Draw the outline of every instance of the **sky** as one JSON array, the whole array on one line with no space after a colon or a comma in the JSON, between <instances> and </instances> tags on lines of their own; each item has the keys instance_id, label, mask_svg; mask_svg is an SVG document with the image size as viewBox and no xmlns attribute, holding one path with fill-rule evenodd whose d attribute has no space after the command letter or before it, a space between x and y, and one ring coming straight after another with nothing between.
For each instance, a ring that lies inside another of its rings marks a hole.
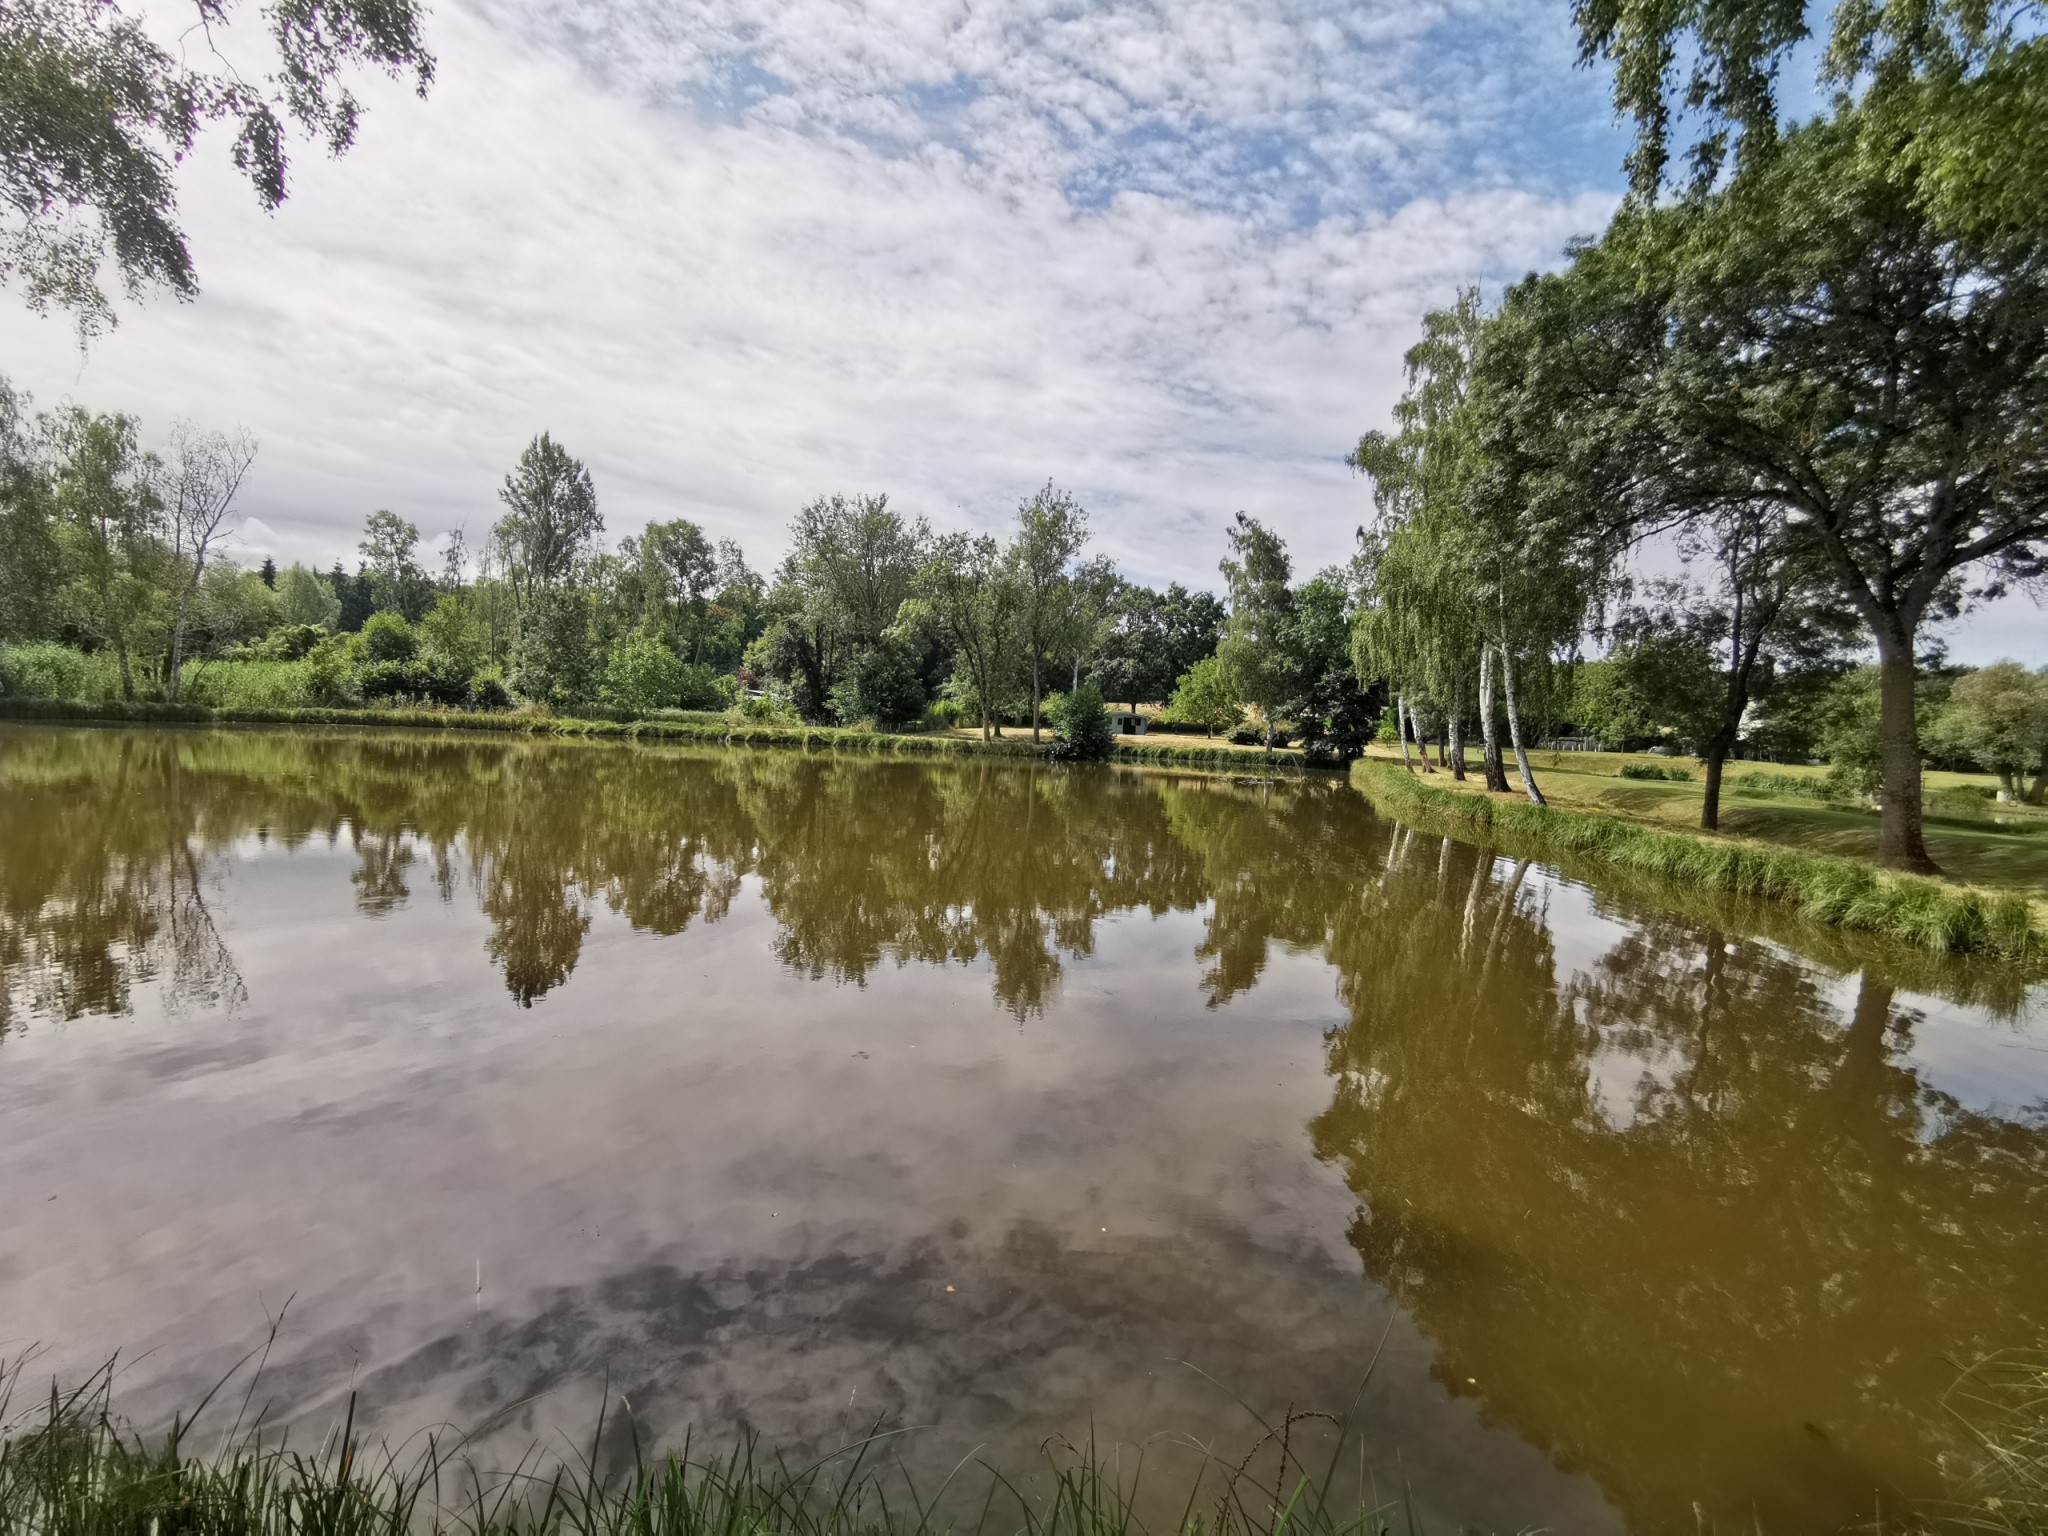
<instances>
[{"instance_id":1,"label":"sky","mask_svg":"<svg viewBox=\"0 0 2048 1536\"><path fill-rule=\"evenodd\" d=\"M238 555L351 564L365 514L389 507L437 541L460 528L474 547L499 513L496 490L524 443L547 429L590 466L612 538L659 518L687 516L772 568L794 511L823 493L879 492L940 528L1002 529L1024 497L1051 480L1089 508L1096 545L1134 579L1217 587L1225 523L1243 509L1282 532L1302 573L1348 558L1370 497L1342 460L1363 429L1385 425L1421 315L1476 283L1489 295L1601 228L1619 196L1626 134L1613 120L1604 72L1576 68L1566 0L437 0L427 31L440 68L427 99L373 78L358 145L339 162L302 147L288 203L265 214L214 137L182 168L180 197L202 293L126 306L117 330L82 349L69 322L0 304L0 365L37 400L131 411L158 440L178 418L259 438ZM1957 660L2048 659L2048 614L2021 597L1979 614L1949 637Z\"/></svg>"}]
</instances>

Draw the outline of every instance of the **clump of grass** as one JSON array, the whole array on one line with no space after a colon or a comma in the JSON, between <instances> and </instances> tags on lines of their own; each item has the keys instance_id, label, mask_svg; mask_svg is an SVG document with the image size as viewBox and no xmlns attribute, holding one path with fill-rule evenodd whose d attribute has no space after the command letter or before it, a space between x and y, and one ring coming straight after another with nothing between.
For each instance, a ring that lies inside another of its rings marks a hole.
<instances>
[{"instance_id":1,"label":"clump of grass","mask_svg":"<svg viewBox=\"0 0 2048 1536\"><path fill-rule=\"evenodd\" d=\"M1978 1531L2020 1536L2048 1536L2048 1354L2034 1351L1999 1354L1978 1364L1963 1375L1947 1399L1961 1443L1957 1451L1943 1456L1943 1470L1960 1496L1955 1505L1923 1511L1919 1526L1922 1531Z\"/></svg>"},{"instance_id":2,"label":"clump of grass","mask_svg":"<svg viewBox=\"0 0 2048 1536\"><path fill-rule=\"evenodd\" d=\"M956 1474L927 1496L887 1454L893 1435L872 1433L824 1457L795 1466L743 1435L724 1453L704 1455L688 1440L672 1453L644 1454L635 1433L631 1469L602 1476L596 1451L607 1429L601 1416L589 1451L549 1461L531 1453L497 1474L476 1467L459 1437L424 1436L404 1447L369 1446L356 1431L353 1393L341 1424L304 1450L246 1420L248 1395L233 1423L201 1450L199 1425L215 1393L159 1440L149 1441L115 1418L110 1405L111 1367L80 1387L51 1394L17 1421L0 1423L0 1536L442 1536L952 1536L1147 1536L1137 1503L1145 1474L1143 1449L1129 1462L1088 1445L1047 1447L1042 1476L1018 1482L987 1466L971 1488ZM1181 1513L1159 1536L1391 1536L1398 1515L1414 1530L1413 1512L1366 1491L1350 1502L1330 1493L1348 1438L1341 1426L1326 1469L1310 1469L1293 1447L1295 1424L1320 1414L1290 1414L1233 1467L1197 1447L1199 1471L1172 1503ZM5 1421L21 1365L0 1373L0 1421Z\"/></svg>"},{"instance_id":3,"label":"clump of grass","mask_svg":"<svg viewBox=\"0 0 2048 1536\"><path fill-rule=\"evenodd\" d=\"M182 688L186 700L213 708L246 709L305 708L315 703L311 665L303 661L236 660L203 662L187 668Z\"/></svg>"},{"instance_id":4,"label":"clump of grass","mask_svg":"<svg viewBox=\"0 0 2048 1536\"><path fill-rule=\"evenodd\" d=\"M1617 776L1624 779L1647 781L1691 782L1692 777L1690 770L1679 767L1667 767L1656 764L1626 763L1618 769Z\"/></svg>"},{"instance_id":5,"label":"clump of grass","mask_svg":"<svg viewBox=\"0 0 2048 1536\"><path fill-rule=\"evenodd\" d=\"M1924 950L1988 955L2033 966L2048 960L2048 943L2023 896L1985 893L1914 876L1891 874L1857 861L1725 838L1710 838L1648 828L1610 816L1507 801L1424 785L1394 764L1366 761L1354 766L1354 781L1383 811L1401 821L1433 824L1481 840L1511 839L1529 851L1588 855L1627 869L1706 889L1788 903L1812 920L1873 933Z\"/></svg>"}]
</instances>

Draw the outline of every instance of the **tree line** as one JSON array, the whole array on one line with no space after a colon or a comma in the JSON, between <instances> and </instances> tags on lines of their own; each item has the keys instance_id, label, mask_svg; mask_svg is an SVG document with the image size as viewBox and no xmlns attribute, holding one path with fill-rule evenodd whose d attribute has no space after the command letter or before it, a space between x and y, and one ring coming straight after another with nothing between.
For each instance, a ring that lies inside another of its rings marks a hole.
<instances>
[{"instance_id":1,"label":"tree line","mask_svg":"<svg viewBox=\"0 0 2048 1536\"><path fill-rule=\"evenodd\" d=\"M500 514L473 551L458 531L432 560L416 525L385 509L367 516L354 568L242 567L227 555L256 441L177 425L162 451L146 448L136 420L71 406L32 415L24 396L0 390L0 675L12 691L71 697L90 691L79 664L97 663L113 696L342 706L400 699L444 706L725 710L895 730L964 724L993 739L1009 724L1040 740L1057 714L1057 738L1089 756L1106 749L1105 698L1130 707L1165 704L1165 723L1204 730L1254 730L1269 746L1295 736L1337 761L1361 750L1376 713L1351 671L1349 574L1327 570L1297 585L1283 541L1243 514L1228 531L1227 600L1175 583L1158 590L1126 579L1090 547L1089 514L1051 483L1021 501L1007 535L938 531L877 495L825 495L800 509L788 527L788 555L768 573L687 518L659 520L611 544L589 468L547 432L531 440L499 487Z\"/></svg>"}]
</instances>

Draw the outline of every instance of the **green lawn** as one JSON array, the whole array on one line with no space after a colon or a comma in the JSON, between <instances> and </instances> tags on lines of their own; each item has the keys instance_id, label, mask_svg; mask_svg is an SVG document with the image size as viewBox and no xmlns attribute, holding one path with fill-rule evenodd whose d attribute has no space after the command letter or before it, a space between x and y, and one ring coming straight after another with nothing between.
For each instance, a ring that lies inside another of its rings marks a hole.
<instances>
[{"instance_id":1,"label":"green lawn","mask_svg":"<svg viewBox=\"0 0 2048 1536\"><path fill-rule=\"evenodd\" d=\"M2048 809L1999 805L1959 792L1997 787L1992 776L1929 772L1926 837L1930 853L1951 878L1971 884L2048 896ZM1598 811L1668 830L1697 830L1704 772L1697 760L1631 753L1531 753L1531 761L1546 799L1562 807ZM1850 858L1869 859L1875 855L1878 821L1876 810L1753 793L1723 782L1721 830L1728 835ZM1727 780L1755 771L1816 782L1826 778L1822 769L1742 762L1727 766ZM1630 762L1690 770L1692 782L1671 783L1620 778L1619 769ZM1483 793L1473 750L1466 788ZM1450 775L1442 771L1429 781L1440 787L1452 787ZM1398 760L1398 752L1376 746L1371 755Z\"/></svg>"}]
</instances>

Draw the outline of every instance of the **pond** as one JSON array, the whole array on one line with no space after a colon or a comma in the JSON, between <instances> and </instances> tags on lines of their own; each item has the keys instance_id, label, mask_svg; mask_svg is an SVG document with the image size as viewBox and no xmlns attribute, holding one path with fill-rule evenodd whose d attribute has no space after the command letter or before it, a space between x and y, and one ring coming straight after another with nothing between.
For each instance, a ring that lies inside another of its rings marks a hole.
<instances>
[{"instance_id":1,"label":"pond","mask_svg":"<svg viewBox=\"0 0 2048 1536\"><path fill-rule=\"evenodd\" d=\"M880 1424L935 1482L967 1454L1022 1475L1046 1443L1188 1437L1234 1455L1292 1409L1350 1415L1377 1486L1405 1481L1432 1526L1693 1533L1701 1521L1818 1533L1936 1490L1957 1363L2048 1338L2048 1002L1995 972L1848 946L1753 913L1653 900L1383 823L1348 785L959 760L939 763L404 735L5 727L0 750L0 1352L40 1346L32 1373L76 1374L119 1350L127 1410L167 1418L281 1323L258 1390L277 1418L324 1422L351 1390L385 1434L443 1422L531 1445L586 1432L608 1399L650 1440L754 1430L773 1446L826 1449Z\"/></svg>"}]
</instances>

